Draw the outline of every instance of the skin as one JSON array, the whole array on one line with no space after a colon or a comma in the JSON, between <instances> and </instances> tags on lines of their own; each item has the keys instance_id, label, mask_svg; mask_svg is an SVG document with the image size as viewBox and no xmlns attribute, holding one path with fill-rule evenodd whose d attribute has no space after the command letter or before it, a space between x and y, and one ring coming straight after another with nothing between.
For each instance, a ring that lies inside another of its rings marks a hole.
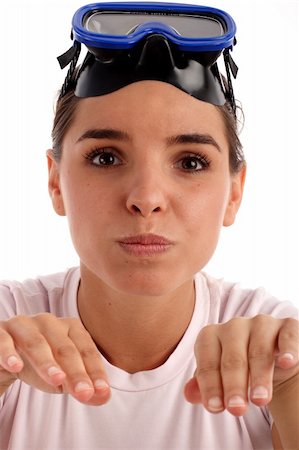
<instances>
[{"instance_id":1,"label":"skin","mask_svg":"<svg viewBox=\"0 0 299 450\"><path fill-rule=\"evenodd\" d=\"M27 317L16 317L0 324L0 395L17 377L47 392L67 392L83 403L99 405L108 401L110 394L109 384L97 351L98 347L111 363L131 373L152 369L164 363L179 342L190 322L194 305L193 275L206 265L215 250L222 226L232 226L241 202L245 176L245 168L234 174L230 173L227 141L223 121L215 107L191 97L172 86L163 83L147 81L133 84L106 96L80 100L73 123L64 138L62 159L58 164L48 151L49 189L55 212L67 216L74 245L80 257L81 281L78 293L78 305L81 321L68 318L58 319L49 314ZM298 322L293 319L277 319L261 315L250 319L236 318L224 324L210 325L200 331L195 347L197 371L185 387L185 398L192 403L201 403L213 414L226 409L236 417L245 414L249 399L258 406L268 405L275 421L273 431L275 448L296 448L298 408L294 399L298 389ZM161 234L170 241L163 252L132 254L120 244L126 236ZM118 130L118 136L85 137L86 132L92 129ZM99 167L99 155L94 153L95 149L104 149L113 163L107 167ZM209 160L208 166L194 158L195 153ZM194 134L206 136L204 141L194 140ZM195 172L189 169L191 161L197 167Z\"/></svg>"}]
</instances>

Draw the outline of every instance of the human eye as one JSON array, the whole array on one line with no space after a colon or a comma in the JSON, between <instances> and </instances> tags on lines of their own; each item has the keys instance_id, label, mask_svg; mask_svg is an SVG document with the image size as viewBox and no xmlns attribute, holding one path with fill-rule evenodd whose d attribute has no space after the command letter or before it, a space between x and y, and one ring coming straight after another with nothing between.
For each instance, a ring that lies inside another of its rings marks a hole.
<instances>
[{"instance_id":1,"label":"human eye","mask_svg":"<svg viewBox=\"0 0 299 450\"><path fill-rule=\"evenodd\" d=\"M196 173L203 171L209 168L211 162L207 156L202 154L192 153L193 154L189 154L185 155L178 160L175 165L177 167L185 172Z\"/></svg>"},{"instance_id":2,"label":"human eye","mask_svg":"<svg viewBox=\"0 0 299 450\"><path fill-rule=\"evenodd\" d=\"M115 153L116 152L112 150L114 149L104 148L98 149L98 148L86 153L84 156L92 165L105 168L122 164L121 160L120 159Z\"/></svg>"}]
</instances>

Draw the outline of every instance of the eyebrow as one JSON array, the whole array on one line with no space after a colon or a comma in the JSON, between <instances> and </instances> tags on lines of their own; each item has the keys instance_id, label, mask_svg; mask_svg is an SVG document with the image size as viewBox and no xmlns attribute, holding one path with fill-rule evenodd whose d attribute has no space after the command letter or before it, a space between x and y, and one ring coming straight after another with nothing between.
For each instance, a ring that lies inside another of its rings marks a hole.
<instances>
[{"instance_id":1,"label":"eyebrow","mask_svg":"<svg viewBox=\"0 0 299 450\"><path fill-rule=\"evenodd\" d=\"M219 145L216 141L211 135L207 134L192 133L190 134L182 134L174 136L168 137L166 140L167 145L170 146L180 144L200 144L211 145L215 147L221 153L221 149ZM115 129L105 128L103 129L90 129L86 131L81 135L77 141L77 143L82 141L86 139L110 139L130 141L130 137L128 133Z\"/></svg>"},{"instance_id":2,"label":"eyebrow","mask_svg":"<svg viewBox=\"0 0 299 450\"><path fill-rule=\"evenodd\" d=\"M109 139L124 140L128 141L130 139L129 135L125 132L119 130L113 129L90 129L83 133L83 134L77 141L77 143L82 141L86 139Z\"/></svg>"},{"instance_id":3,"label":"eyebrow","mask_svg":"<svg viewBox=\"0 0 299 450\"><path fill-rule=\"evenodd\" d=\"M185 144L202 144L211 145L215 147L219 152L221 152L221 148L214 138L207 134L203 134L193 133L191 134L184 134L170 137L167 140L168 145Z\"/></svg>"}]
</instances>

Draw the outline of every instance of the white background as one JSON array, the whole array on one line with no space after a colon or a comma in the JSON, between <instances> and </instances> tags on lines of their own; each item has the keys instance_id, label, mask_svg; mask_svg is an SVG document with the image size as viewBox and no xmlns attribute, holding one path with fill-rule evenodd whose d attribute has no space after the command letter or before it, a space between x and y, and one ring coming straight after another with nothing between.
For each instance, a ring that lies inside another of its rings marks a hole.
<instances>
[{"instance_id":1,"label":"white background","mask_svg":"<svg viewBox=\"0 0 299 450\"><path fill-rule=\"evenodd\" d=\"M299 156L299 106L298 99L299 73L298 69L299 51L299 8L297 0L230 0L200 1L200 3L226 10L234 17L238 28L237 37L239 41L232 55L240 68L237 80L234 84L236 97L241 101L245 112L245 127L241 135L248 164L248 172L245 196L236 224L223 231L217 252L206 270L215 276L242 282L245 286L254 287L262 285L281 299L288 299L299 305ZM20 279L63 270L79 262L71 244L66 219L56 216L52 209L47 190L47 176L45 152L51 145L50 135L53 116L54 98L64 79L66 71L60 70L55 58L70 47L70 25L73 12L85 3L77 0L16 0L2 4L0 32L1 52L0 86L1 92L0 120L1 128L0 170L0 196L1 206L0 229L0 278Z\"/></svg>"}]
</instances>

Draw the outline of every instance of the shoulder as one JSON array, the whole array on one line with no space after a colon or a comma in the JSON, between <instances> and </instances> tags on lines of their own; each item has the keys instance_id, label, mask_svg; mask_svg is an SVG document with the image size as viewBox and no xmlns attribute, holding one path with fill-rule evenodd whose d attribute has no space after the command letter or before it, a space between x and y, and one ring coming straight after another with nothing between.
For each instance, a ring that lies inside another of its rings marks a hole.
<instances>
[{"instance_id":1,"label":"shoulder","mask_svg":"<svg viewBox=\"0 0 299 450\"><path fill-rule=\"evenodd\" d=\"M30 315L42 312L53 312L54 303L61 298L66 291L70 290L71 286L79 283L79 268L72 268L65 272L53 274L45 276L40 276L34 279L27 279L21 282L19 281L6 280L0 281L0 319L6 319L15 315Z\"/></svg>"},{"instance_id":2,"label":"shoulder","mask_svg":"<svg viewBox=\"0 0 299 450\"><path fill-rule=\"evenodd\" d=\"M243 286L239 283L231 282L221 279L217 279L203 272L196 275L196 283L200 291L205 291L205 296L208 296L210 307L210 318L213 322L217 321L218 323L225 322L234 317L252 317L258 314L264 314L279 318L288 317L293 317L298 319L298 309L291 302L276 298L263 287L252 289Z\"/></svg>"}]
</instances>

